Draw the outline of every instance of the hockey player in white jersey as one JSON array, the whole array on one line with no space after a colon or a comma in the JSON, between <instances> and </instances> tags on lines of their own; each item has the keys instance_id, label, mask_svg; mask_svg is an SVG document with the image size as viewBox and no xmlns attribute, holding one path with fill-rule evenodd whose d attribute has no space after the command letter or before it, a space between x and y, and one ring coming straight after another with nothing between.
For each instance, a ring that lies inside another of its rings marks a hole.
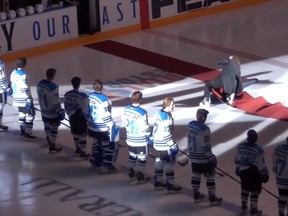
<instances>
[{"instance_id":1,"label":"hockey player in white jersey","mask_svg":"<svg viewBox=\"0 0 288 216\"><path fill-rule=\"evenodd\" d=\"M125 126L126 130L126 141L128 146L129 156L128 160L129 174L130 179L134 179L135 176L138 182L144 182L149 180L150 178L144 174L147 159L148 151L148 143L151 143L151 138L150 127L148 123L148 118L146 110L140 107L140 102L142 99L142 94L140 91L136 91L131 94L131 104L125 107L123 112L122 121Z\"/></svg>"},{"instance_id":2,"label":"hockey player in white jersey","mask_svg":"<svg viewBox=\"0 0 288 216\"><path fill-rule=\"evenodd\" d=\"M153 146L156 151L155 169L154 173L155 177L154 188L157 189L165 188L169 191L173 191L178 192L183 188L175 184L175 176L174 172L175 158L178 151L178 144L174 141L172 136L172 132L174 125L174 120L172 116L172 113L175 107L174 98L168 97L163 100L162 109L158 111L154 118L153 137ZM163 180L164 171L166 179Z\"/></svg>"},{"instance_id":3,"label":"hockey player in white jersey","mask_svg":"<svg viewBox=\"0 0 288 216\"><path fill-rule=\"evenodd\" d=\"M40 106L41 114L44 125L44 130L46 135L46 139L49 147L49 152L58 152L62 150L62 148L56 145L56 141L58 133L58 127L60 126L61 122L65 117L65 113L64 109L62 109L59 97L59 88L57 84L53 82L57 71L53 68L49 68L46 72L46 79L43 79L38 82L37 87L38 101Z\"/></svg>"},{"instance_id":4,"label":"hockey player in white jersey","mask_svg":"<svg viewBox=\"0 0 288 216\"><path fill-rule=\"evenodd\" d=\"M76 149L75 148L75 153L80 155L78 156L83 157L85 157L86 158L90 156L86 151L87 145L87 130L88 108L88 95L83 92L79 91L81 80L82 79L76 76L71 79L71 83L73 87L73 90L71 90L65 93L64 98L64 105L65 111L69 118L70 127Z\"/></svg>"},{"instance_id":5,"label":"hockey player in white jersey","mask_svg":"<svg viewBox=\"0 0 288 216\"><path fill-rule=\"evenodd\" d=\"M23 69L26 65L27 61L25 57L21 57L16 61L17 69L13 70L10 76L11 85L13 93L13 105L18 108L19 115L19 119L21 134L25 137L35 139L36 137L32 135L33 121L34 121L35 113L35 109L33 104L33 100L28 82L28 76L27 72Z\"/></svg>"},{"instance_id":6,"label":"hockey player in white jersey","mask_svg":"<svg viewBox=\"0 0 288 216\"><path fill-rule=\"evenodd\" d=\"M250 215L257 216L262 215L262 211L258 210L258 199L261 192L262 187L262 183L268 182L269 178L269 174L267 168L265 164L264 155L264 151L262 147L256 144L258 137L258 133L252 129L247 132L247 137L246 142L241 143L237 147L235 159L236 171L236 175L240 176L241 182L241 200L242 204L241 209L241 213L244 214L248 211L248 200L250 196Z\"/></svg>"},{"instance_id":7,"label":"hockey player in white jersey","mask_svg":"<svg viewBox=\"0 0 288 216\"><path fill-rule=\"evenodd\" d=\"M4 131L8 129L8 126L2 124L4 123L2 121L3 117L3 111L4 107L7 102L7 98L8 84L6 76L5 66L4 62L0 60L0 130L2 130Z\"/></svg>"},{"instance_id":8,"label":"hockey player in white jersey","mask_svg":"<svg viewBox=\"0 0 288 216\"><path fill-rule=\"evenodd\" d=\"M112 105L110 99L106 95L102 93L103 85L104 84L98 79L93 82L93 89L96 91L89 94L89 111L88 128L88 132L89 136L93 139L92 149L90 162L92 166L98 169L103 168L105 172L117 171L114 165L115 160L116 144L113 134L113 129L115 126L111 115L111 111Z\"/></svg>"},{"instance_id":9,"label":"hockey player in white jersey","mask_svg":"<svg viewBox=\"0 0 288 216\"><path fill-rule=\"evenodd\" d=\"M286 139L286 143L284 144L279 145L274 149L273 160L273 172L275 173L276 177L276 182L278 190L279 197L278 198L278 214L279 216L283 216L288 215L287 205L288 203L288 136Z\"/></svg>"},{"instance_id":10,"label":"hockey player in white jersey","mask_svg":"<svg viewBox=\"0 0 288 216\"><path fill-rule=\"evenodd\" d=\"M215 169L217 165L217 161L216 157L213 153L211 147L210 136L211 132L209 127L205 123L209 112L205 109L198 109L196 113L196 120L190 121L187 128L187 137L189 152L189 156L192 168L192 176L191 185L193 189L193 198L196 203L202 201L204 197L200 192L201 178L203 174L206 179L206 186L208 190L208 193L210 205L218 205L222 202L222 198L216 197Z\"/></svg>"}]
</instances>

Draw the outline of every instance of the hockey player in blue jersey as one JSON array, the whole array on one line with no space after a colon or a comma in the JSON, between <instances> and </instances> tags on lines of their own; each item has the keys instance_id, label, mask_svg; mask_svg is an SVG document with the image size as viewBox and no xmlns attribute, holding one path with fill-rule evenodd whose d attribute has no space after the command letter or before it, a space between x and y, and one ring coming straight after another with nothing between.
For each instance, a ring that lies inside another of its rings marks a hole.
<instances>
[{"instance_id":1,"label":"hockey player in blue jersey","mask_svg":"<svg viewBox=\"0 0 288 216\"><path fill-rule=\"evenodd\" d=\"M92 149L90 162L92 166L98 169L103 168L103 171L106 172L116 171L114 164L115 160L116 144L113 134L115 126L111 115L111 111L112 105L110 99L106 95L102 93L103 85L104 84L98 79L93 82L93 89L96 91L89 94L89 109L88 128L88 132L89 136L93 139Z\"/></svg>"},{"instance_id":2,"label":"hockey player in blue jersey","mask_svg":"<svg viewBox=\"0 0 288 216\"><path fill-rule=\"evenodd\" d=\"M248 211L248 200L250 196L250 214L254 216L262 215L262 211L258 210L258 199L261 192L262 187L262 183L268 182L269 178L269 174L267 168L265 164L264 155L264 151L261 146L256 144L258 137L258 133L252 129L247 132L247 137L246 142L241 143L237 147L235 159L236 171L236 175L240 176L241 182L241 200L242 204L241 209L241 213L244 214Z\"/></svg>"},{"instance_id":3,"label":"hockey player in blue jersey","mask_svg":"<svg viewBox=\"0 0 288 216\"><path fill-rule=\"evenodd\" d=\"M46 135L46 139L49 147L49 152L58 152L62 150L62 148L56 145L56 141L58 133L58 127L60 126L61 122L65 117L65 113L64 109L62 109L59 96L59 88L57 84L53 82L57 71L53 68L49 68L46 72L46 79L43 79L38 82L37 87L38 101L40 106L41 114L44 125L44 131Z\"/></svg>"},{"instance_id":4,"label":"hockey player in blue jersey","mask_svg":"<svg viewBox=\"0 0 288 216\"><path fill-rule=\"evenodd\" d=\"M79 91L81 80L82 79L76 76L71 79L71 83L73 87L73 90L71 90L65 93L64 98L64 105L65 111L69 118L70 127L76 149L75 148L75 153L80 155L78 156L83 157L85 157L86 158L90 156L86 151L87 145L87 130L88 108L88 95L83 92Z\"/></svg>"},{"instance_id":5,"label":"hockey player in blue jersey","mask_svg":"<svg viewBox=\"0 0 288 216\"><path fill-rule=\"evenodd\" d=\"M155 176L154 188L157 189L165 188L169 191L173 191L178 192L183 188L175 184L175 180L174 167L176 159L175 158L178 151L178 144L174 141L172 136L172 132L174 125L174 120L172 116L172 113L175 107L174 98L168 97L163 100L162 109L157 112L154 118L153 137L153 146L156 151L155 170L154 174ZM164 171L166 179L163 180Z\"/></svg>"},{"instance_id":6,"label":"hockey player in blue jersey","mask_svg":"<svg viewBox=\"0 0 288 216\"><path fill-rule=\"evenodd\" d=\"M140 91L136 91L131 94L131 102L133 103L125 107L123 112L122 121L125 126L126 130L126 141L128 146L129 156L128 162L129 170L129 176L132 180L135 176L138 182L144 182L149 180L150 178L144 174L148 152L148 143L151 143L151 138L150 127L148 123L148 118L147 111L139 106L142 99L142 94Z\"/></svg>"},{"instance_id":7,"label":"hockey player in blue jersey","mask_svg":"<svg viewBox=\"0 0 288 216\"><path fill-rule=\"evenodd\" d=\"M203 174L206 179L206 186L208 190L208 193L210 205L218 205L222 202L222 198L216 197L215 170L217 163L216 157L213 153L211 147L210 136L211 132L209 127L205 123L209 112L205 109L198 109L196 113L196 120L190 121L187 128L187 137L189 152L189 156L191 164L192 170L192 176L191 185L193 189L193 198L196 203L202 201L204 197L200 192L201 178Z\"/></svg>"},{"instance_id":8,"label":"hockey player in blue jersey","mask_svg":"<svg viewBox=\"0 0 288 216\"><path fill-rule=\"evenodd\" d=\"M31 93L30 88L28 85L28 76L27 72L23 69L26 65L27 61L25 57L21 57L16 61L17 69L13 70L10 76L11 85L13 93L13 105L18 108L19 115L19 119L21 134L25 137L35 139L36 137L32 135L33 121L34 121L35 113L35 109L33 103L33 99Z\"/></svg>"},{"instance_id":9,"label":"hockey player in blue jersey","mask_svg":"<svg viewBox=\"0 0 288 216\"><path fill-rule=\"evenodd\" d=\"M3 117L3 111L4 107L7 102L7 96L8 84L6 75L5 66L4 62L0 60L0 130L4 130L2 131L8 130L8 126L5 125L4 126L2 121Z\"/></svg>"},{"instance_id":10,"label":"hockey player in blue jersey","mask_svg":"<svg viewBox=\"0 0 288 216\"><path fill-rule=\"evenodd\" d=\"M274 149L273 158L273 172L275 173L276 177L276 182L278 190L279 197L278 198L278 214L279 216L283 216L288 215L287 205L288 203L288 136L286 139L286 143L284 144L279 145Z\"/></svg>"}]
</instances>

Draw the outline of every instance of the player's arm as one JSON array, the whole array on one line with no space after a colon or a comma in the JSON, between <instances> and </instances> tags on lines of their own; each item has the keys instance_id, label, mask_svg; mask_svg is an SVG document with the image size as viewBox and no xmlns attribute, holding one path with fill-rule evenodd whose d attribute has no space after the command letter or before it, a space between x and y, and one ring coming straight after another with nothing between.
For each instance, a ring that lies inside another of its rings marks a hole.
<instances>
[{"instance_id":1,"label":"player's arm","mask_svg":"<svg viewBox=\"0 0 288 216\"><path fill-rule=\"evenodd\" d=\"M87 96L85 97L84 97L81 105L82 113L85 117L87 120L89 116L89 100Z\"/></svg>"}]
</instances>

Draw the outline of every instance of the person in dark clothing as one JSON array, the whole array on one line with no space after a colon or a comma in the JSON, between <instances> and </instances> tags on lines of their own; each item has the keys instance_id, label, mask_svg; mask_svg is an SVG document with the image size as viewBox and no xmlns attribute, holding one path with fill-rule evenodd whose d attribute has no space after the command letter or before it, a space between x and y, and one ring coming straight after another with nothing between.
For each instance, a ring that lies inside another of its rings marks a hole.
<instances>
[{"instance_id":1,"label":"person in dark clothing","mask_svg":"<svg viewBox=\"0 0 288 216\"><path fill-rule=\"evenodd\" d=\"M247 132L247 140L237 146L236 154L235 159L236 171L236 175L240 177L241 185L241 215L245 215L248 210L248 201L250 198L250 215L257 216L262 215L262 211L258 209L258 200L261 193L262 183L267 183L269 180L269 173L265 163L264 155L264 151L262 147L257 144L258 136L257 132L253 128Z\"/></svg>"},{"instance_id":2,"label":"person in dark clothing","mask_svg":"<svg viewBox=\"0 0 288 216\"><path fill-rule=\"evenodd\" d=\"M202 106L209 106L211 102L211 93L213 89L217 90L217 91L221 92L223 101L225 101L230 104L232 104L235 95L239 95L243 90L243 86L241 78L241 71L239 58L236 56L232 55L227 59L220 61L219 64L222 67L219 76L205 83L204 97L202 101L201 101L199 105Z\"/></svg>"}]
</instances>

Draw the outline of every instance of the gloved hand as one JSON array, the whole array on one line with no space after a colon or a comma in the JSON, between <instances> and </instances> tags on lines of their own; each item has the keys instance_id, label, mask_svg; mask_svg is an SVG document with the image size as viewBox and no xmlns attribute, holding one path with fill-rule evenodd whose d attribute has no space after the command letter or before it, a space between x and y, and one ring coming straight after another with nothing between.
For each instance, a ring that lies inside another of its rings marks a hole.
<instances>
[{"instance_id":1,"label":"gloved hand","mask_svg":"<svg viewBox=\"0 0 288 216\"><path fill-rule=\"evenodd\" d=\"M213 155L213 156L209 158L210 163L212 167L216 168L217 166L217 159L215 155Z\"/></svg>"},{"instance_id":2,"label":"gloved hand","mask_svg":"<svg viewBox=\"0 0 288 216\"><path fill-rule=\"evenodd\" d=\"M120 127L118 125L114 124L109 127L109 131L110 141L113 142L117 142L119 141L119 137Z\"/></svg>"},{"instance_id":3,"label":"gloved hand","mask_svg":"<svg viewBox=\"0 0 288 216\"><path fill-rule=\"evenodd\" d=\"M177 143L173 144L175 145L170 146L170 152L172 156L176 156L177 155L179 151Z\"/></svg>"},{"instance_id":4,"label":"gloved hand","mask_svg":"<svg viewBox=\"0 0 288 216\"><path fill-rule=\"evenodd\" d=\"M65 110L64 109L60 109L58 112L58 114L60 121L64 120L65 118Z\"/></svg>"},{"instance_id":5,"label":"gloved hand","mask_svg":"<svg viewBox=\"0 0 288 216\"><path fill-rule=\"evenodd\" d=\"M146 135L147 142L149 146L153 146L153 137L152 139L151 135Z\"/></svg>"},{"instance_id":6,"label":"gloved hand","mask_svg":"<svg viewBox=\"0 0 288 216\"><path fill-rule=\"evenodd\" d=\"M28 98L27 97L25 106L28 110L32 110L34 107L33 103L33 99L32 98Z\"/></svg>"},{"instance_id":7,"label":"gloved hand","mask_svg":"<svg viewBox=\"0 0 288 216\"><path fill-rule=\"evenodd\" d=\"M267 183L269 180L269 173L267 169L265 172L261 174L261 182L263 183Z\"/></svg>"},{"instance_id":8,"label":"gloved hand","mask_svg":"<svg viewBox=\"0 0 288 216\"><path fill-rule=\"evenodd\" d=\"M6 92L7 96L11 96L13 93L13 91L11 85L8 85L7 90L6 88Z\"/></svg>"},{"instance_id":9,"label":"gloved hand","mask_svg":"<svg viewBox=\"0 0 288 216\"><path fill-rule=\"evenodd\" d=\"M235 174L236 176L240 176L240 167L236 167Z\"/></svg>"}]
</instances>

